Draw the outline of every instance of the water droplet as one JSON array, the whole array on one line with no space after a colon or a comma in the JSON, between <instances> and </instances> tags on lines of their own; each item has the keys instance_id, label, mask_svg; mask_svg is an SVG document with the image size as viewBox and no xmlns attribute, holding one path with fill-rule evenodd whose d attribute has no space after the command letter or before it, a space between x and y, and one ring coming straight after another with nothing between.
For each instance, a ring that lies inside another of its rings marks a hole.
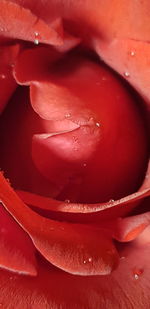
<instances>
[{"instance_id":1,"label":"water droplet","mask_svg":"<svg viewBox=\"0 0 150 309\"><path fill-rule=\"evenodd\" d=\"M39 44L39 40L37 39L35 39L34 42L35 45L38 45Z\"/></svg>"},{"instance_id":2,"label":"water droplet","mask_svg":"<svg viewBox=\"0 0 150 309\"><path fill-rule=\"evenodd\" d=\"M139 276L143 274L143 269L134 269L133 272L134 277L137 281L139 278Z\"/></svg>"},{"instance_id":3,"label":"water droplet","mask_svg":"<svg viewBox=\"0 0 150 309\"><path fill-rule=\"evenodd\" d=\"M121 260L126 258L124 257L126 256L124 256L120 257Z\"/></svg>"},{"instance_id":4,"label":"water droplet","mask_svg":"<svg viewBox=\"0 0 150 309\"><path fill-rule=\"evenodd\" d=\"M114 202L115 200L114 199L110 199L109 202Z\"/></svg>"},{"instance_id":5,"label":"water droplet","mask_svg":"<svg viewBox=\"0 0 150 309\"><path fill-rule=\"evenodd\" d=\"M89 260L87 261L92 262L92 258L91 257L87 259Z\"/></svg>"},{"instance_id":6,"label":"water droplet","mask_svg":"<svg viewBox=\"0 0 150 309\"><path fill-rule=\"evenodd\" d=\"M67 118L71 117L71 114L69 113L64 116Z\"/></svg>"},{"instance_id":7,"label":"water droplet","mask_svg":"<svg viewBox=\"0 0 150 309\"><path fill-rule=\"evenodd\" d=\"M139 275L138 274L134 274L134 278L137 280L139 277Z\"/></svg>"},{"instance_id":8,"label":"water droplet","mask_svg":"<svg viewBox=\"0 0 150 309\"><path fill-rule=\"evenodd\" d=\"M14 278L12 276L8 278L11 280Z\"/></svg>"},{"instance_id":9,"label":"water droplet","mask_svg":"<svg viewBox=\"0 0 150 309\"><path fill-rule=\"evenodd\" d=\"M131 56L135 56L135 51L131 51L130 54Z\"/></svg>"},{"instance_id":10,"label":"water droplet","mask_svg":"<svg viewBox=\"0 0 150 309\"><path fill-rule=\"evenodd\" d=\"M96 122L96 126L99 127L100 127L100 123Z\"/></svg>"},{"instance_id":11,"label":"water droplet","mask_svg":"<svg viewBox=\"0 0 150 309\"><path fill-rule=\"evenodd\" d=\"M35 36L39 36L39 33L36 31L34 32Z\"/></svg>"},{"instance_id":12,"label":"water droplet","mask_svg":"<svg viewBox=\"0 0 150 309\"><path fill-rule=\"evenodd\" d=\"M85 264L88 262L85 260L82 262Z\"/></svg>"},{"instance_id":13,"label":"water droplet","mask_svg":"<svg viewBox=\"0 0 150 309\"><path fill-rule=\"evenodd\" d=\"M6 75L4 74L0 74L0 78L3 79L7 78L6 77Z\"/></svg>"},{"instance_id":14,"label":"water droplet","mask_svg":"<svg viewBox=\"0 0 150 309\"><path fill-rule=\"evenodd\" d=\"M149 178L149 174L148 173L145 177L147 180Z\"/></svg>"},{"instance_id":15,"label":"water droplet","mask_svg":"<svg viewBox=\"0 0 150 309\"><path fill-rule=\"evenodd\" d=\"M103 78L102 76L102 80L106 80L108 79L104 76Z\"/></svg>"},{"instance_id":16,"label":"water droplet","mask_svg":"<svg viewBox=\"0 0 150 309\"><path fill-rule=\"evenodd\" d=\"M125 72L124 73L125 78L126 77L130 77L130 73L127 71Z\"/></svg>"},{"instance_id":17,"label":"water droplet","mask_svg":"<svg viewBox=\"0 0 150 309\"><path fill-rule=\"evenodd\" d=\"M70 203L70 200L68 199L65 200L66 203Z\"/></svg>"},{"instance_id":18,"label":"water droplet","mask_svg":"<svg viewBox=\"0 0 150 309\"><path fill-rule=\"evenodd\" d=\"M85 167L88 165L85 163L82 165Z\"/></svg>"}]
</instances>

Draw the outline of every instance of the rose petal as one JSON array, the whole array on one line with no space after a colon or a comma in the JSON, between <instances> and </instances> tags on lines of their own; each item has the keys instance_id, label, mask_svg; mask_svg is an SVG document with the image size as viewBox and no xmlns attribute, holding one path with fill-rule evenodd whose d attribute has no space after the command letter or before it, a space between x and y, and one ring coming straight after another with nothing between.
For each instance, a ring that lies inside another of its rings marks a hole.
<instances>
[{"instance_id":1,"label":"rose petal","mask_svg":"<svg viewBox=\"0 0 150 309\"><path fill-rule=\"evenodd\" d=\"M13 219L4 208L1 203L0 208L0 267L6 269L22 274L24 274L34 276L37 274L36 268L35 249L32 242L29 237L23 230Z\"/></svg>"},{"instance_id":2,"label":"rose petal","mask_svg":"<svg viewBox=\"0 0 150 309\"><path fill-rule=\"evenodd\" d=\"M44 218L40 216L31 210L20 200L4 178L2 174L0 174L0 197L2 202L5 207L13 216L18 222L29 234L35 246L48 261L66 271L75 274L89 275L108 274L117 266L118 260L118 255L113 244L110 236L106 230L77 224L75 225L67 223L62 223Z\"/></svg>"},{"instance_id":3,"label":"rose petal","mask_svg":"<svg viewBox=\"0 0 150 309\"><path fill-rule=\"evenodd\" d=\"M48 309L46 308L58 309L62 307L66 309L82 309L86 308L95 309L99 308L108 309L132 308L143 309L149 309L150 299L149 291L150 287L150 283L149 279L150 273L149 262L150 244L148 244L148 240L144 243L146 239L146 229L143 234L143 240L134 242L129 246L122 245L121 253L121 259L120 266L111 275L107 276L84 277L71 275L53 268L49 265L44 263L40 258L38 268L39 270L37 278L32 278L10 274L9 272L4 271L0 271L0 301L2 308L19 309L25 308L40 309ZM11 290L11 305L9 295Z\"/></svg>"},{"instance_id":4,"label":"rose petal","mask_svg":"<svg viewBox=\"0 0 150 309\"><path fill-rule=\"evenodd\" d=\"M8 1L1 0L0 3L0 35L5 38L16 39L18 39L30 41L38 45L39 41L41 43L46 43L54 45L58 45L62 44L62 38L58 32L53 29L54 25L54 22L51 27L44 22L44 21L33 14L30 10L26 9L23 8L23 7Z\"/></svg>"},{"instance_id":5,"label":"rose petal","mask_svg":"<svg viewBox=\"0 0 150 309\"><path fill-rule=\"evenodd\" d=\"M124 218L119 218L115 223L116 228L115 229L114 237L118 240L122 242L125 242L130 241L136 238L146 227L150 225L150 212L149 212L138 215Z\"/></svg>"},{"instance_id":6,"label":"rose petal","mask_svg":"<svg viewBox=\"0 0 150 309\"><path fill-rule=\"evenodd\" d=\"M2 112L6 105L12 94L15 90L17 86L15 80L12 75L12 69L20 50L20 45L18 44L14 45L6 46L0 46L0 90L1 88L0 97L0 113Z\"/></svg>"},{"instance_id":7,"label":"rose petal","mask_svg":"<svg viewBox=\"0 0 150 309\"><path fill-rule=\"evenodd\" d=\"M30 8L35 14L41 18L43 18L46 22L50 22L53 18L62 17L65 21L65 27L74 33L83 37L86 43L89 44L94 36L99 38L110 39L114 37L127 37L132 38L138 40L149 40L150 26L149 19L150 5L149 0L139 1L122 0L121 2L117 0L112 0L111 2L108 0L103 1L101 0L87 0L81 1L67 0L69 1L51 0L39 1L38 6L35 1L25 0L27 1L19 0L11 0L14 2L18 3L24 7Z\"/></svg>"},{"instance_id":8,"label":"rose petal","mask_svg":"<svg viewBox=\"0 0 150 309\"><path fill-rule=\"evenodd\" d=\"M132 39L114 39L110 44L106 44L101 42L95 41L95 48L98 53L104 60L108 64L124 77L142 96L146 101L150 102L150 87L149 83L150 75L149 61L150 47L150 43L141 41L136 41ZM126 72L128 75L126 76Z\"/></svg>"}]
</instances>

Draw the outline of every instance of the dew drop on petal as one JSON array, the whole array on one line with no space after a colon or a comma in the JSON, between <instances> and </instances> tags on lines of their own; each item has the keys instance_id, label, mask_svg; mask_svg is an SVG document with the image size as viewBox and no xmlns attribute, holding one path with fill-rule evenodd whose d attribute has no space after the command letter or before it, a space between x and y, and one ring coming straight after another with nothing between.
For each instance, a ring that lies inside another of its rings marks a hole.
<instances>
[{"instance_id":1,"label":"dew drop on petal","mask_svg":"<svg viewBox=\"0 0 150 309\"><path fill-rule=\"evenodd\" d=\"M85 163L83 163L83 166L86 167L88 165Z\"/></svg>"},{"instance_id":2,"label":"dew drop on petal","mask_svg":"<svg viewBox=\"0 0 150 309\"><path fill-rule=\"evenodd\" d=\"M37 39L35 39L34 42L35 45L38 45L39 44L39 40Z\"/></svg>"},{"instance_id":3,"label":"dew drop on petal","mask_svg":"<svg viewBox=\"0 0 150 309\"><path fill-rule=\"evenodd\" d=\"M68 112L65 116L65 118L67 118L71 117L71 114L69 113Z\"/></svg>"},{"instance_id":4,"label":"dew drop on petal","mask_svg":"<svg viewBox=\"0 0 150 309\"><path fill-rule=\"evenodd\" d=\"M130 54L131 56L135 56L135 51L131 51Z\"/></svg>"},{"instance_id":5,"label":"dew drop on petal","mask_svg":"<svg viewBox=\"0 0 150 309\"><path fill-rule=\"evenodd\" d=\"M124 73L125 78L126 77L130 77L130 73L127 71L125 72Z\"/></svg>"},{"instance_id":6,"label":"dew drop on petal","mask_svg":"<svg viewBox=\"0 0 150 309\"><path fill-rule=\"evenodd\" d=\"M114 202L115 200L114 199L110 199L109 202Z\"/></svg>"},{"instance_id":7,"label":"dew drop on petal","mask_svg":"<svg viewBox=\"0 0 150 309\"><path fill-rule=\"evenodd\" d=\"M38 36L40 34L36 31L34 32L35 36Z\"/></svg>"},{"instance_id":8,"label":"dew drop on petal","mask_svg":"<svg viewBox=\"0 0 150 309\"><path fill-rule=\"evenodd\" d=\"M65 200L66 203L70 203L70 200L68 199Z\"/></svg>"},{"instance_id":9,"label":"dew drop on petal","mask_svg":"<svg viewBox=\"0 0 150 309\"><path fill-rule=\"evenodd\" d=\"M88 261L91 262L92 262L92 257L88 258Z\"/></svg>"},{"instance_id":10,"label":"dew drop on petal","mask_svg":"<svg viewBox=\"0 0 150 309\"><path fill-rule=\"evenodd\" d=\"M7 78L6 77L6 75L4 74L0 74L0 78L3 79Z\"/></svg>"},{"instance_id":11,"label":"dew drop on petal","mask_svg":"<svg viewBox=\"0 0 150 309\"><path fill-rule=\"evenodd\" d=\"M100 123L96 122L96 126L99 127L100 127Z\"/></svg>"},{"instance_id":12,"label":"dew drop on petal","mask_svg":"<svg viewBox=\"0 0 150 309\"><path fill-rule=\"evenodd\" d=\"M85 260L82 262L85 264L88 262Z\"/></svg>"},{"instance_id":13,"label":"dew drop on petal","mask_svg":"<svg viewBox=\"0 0 150 309\"><path fill-rule=\"evenodd\" d=\"M135 280L138 280L139 278L143 273L143 269L135 269L134 268L133 273Z\"/></svg>"}]
</instances>

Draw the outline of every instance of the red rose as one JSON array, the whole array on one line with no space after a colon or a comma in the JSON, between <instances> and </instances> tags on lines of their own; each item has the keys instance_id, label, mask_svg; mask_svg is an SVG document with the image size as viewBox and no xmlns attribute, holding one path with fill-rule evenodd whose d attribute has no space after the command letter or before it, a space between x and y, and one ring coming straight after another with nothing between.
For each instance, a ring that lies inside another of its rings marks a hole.
<instances>
[{"instance_id":1,"label":"red rose","mask_svg":"<svg viewBox=\"0 0 150 309\"><path fill-rule=\"evenodd\" d=\"M150 183L148 161L149 145L149 111L150 89L148 81L150 73L149 64L149 13L150 5L148 1L121 1L117 0L107 1L63 1L56 0L35 2L18 0L12 1L0 0L0 80L1 90L0 103L1 117L0 126L1 132L0 141L1 149L0 198L1 202L0 255L0 308L34 309L61 308L97 309L102 308L149 308L150 303L149 290L150 217L149 206Z\"/></svg>"}]
</instances>

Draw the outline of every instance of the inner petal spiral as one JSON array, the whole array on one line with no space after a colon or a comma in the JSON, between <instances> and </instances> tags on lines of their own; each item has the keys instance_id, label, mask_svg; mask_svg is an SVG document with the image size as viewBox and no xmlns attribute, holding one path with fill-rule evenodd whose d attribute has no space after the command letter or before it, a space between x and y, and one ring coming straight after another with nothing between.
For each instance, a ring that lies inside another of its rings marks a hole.
<instances>
[{"instance_id":1,"label":"inner petal spiral","mask_svg":"<svg viewBox=\"0 0 150 309\"><path fill-rule=\"evenodd\" d=\"M103 64L92 59L78 55L70 54L49 67L49 76L46 71L46 80L44 74L35 80L30 82L30 94L31 104L36 114L32 112L32 128L36 122L36 130L28 128L26 131L25 126L22 131L24 138L30 140L28 153L34 167L49 186L45 194L51 196L51 187L55 188L53 197L60 200L67 200L71 202L92 203L104 202L113 199L118 199L135 191L139 188L143 179L147 164L147 141L146 132L143 119L143 112L140 106L138 97L132 94L131 90L111 71ZM7 131L12 130L11 124L7 123ZM18 134L16 129L13 142L15 146L16 141L15 134ZM32 192L35 191L32 187L27 189ZM9 171L4 163L7 172L9 177ZM21 139L20 146L24 144ZM26 116L22 121L26 122ZM39 193L38 190L34 193Z\"/></svg>"}]
</instances>

